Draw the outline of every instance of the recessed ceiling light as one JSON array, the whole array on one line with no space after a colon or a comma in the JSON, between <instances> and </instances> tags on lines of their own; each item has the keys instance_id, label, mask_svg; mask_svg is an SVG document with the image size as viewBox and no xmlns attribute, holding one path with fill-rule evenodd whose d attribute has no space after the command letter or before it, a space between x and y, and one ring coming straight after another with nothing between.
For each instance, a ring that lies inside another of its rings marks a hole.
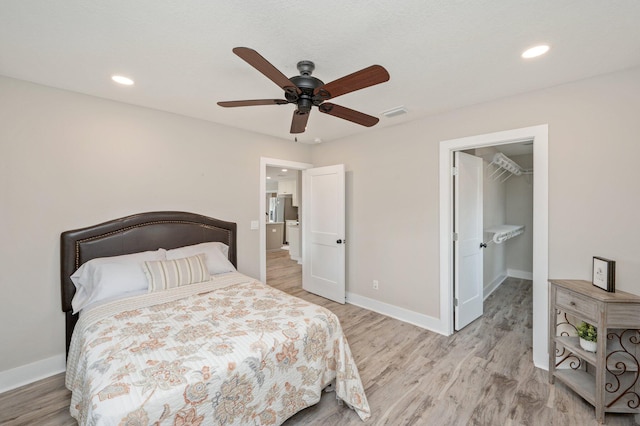
<instances>
[{"instance_id":1,"label":"recessed ceiling light","mask_svg":"<svg viewBox=\"0 0 640 426\"><path fill-rule=\"evenodd\" d=\"M521 57L526 59L531 58L537 57L546 53L547 53L550 48L548 45L539 45L528 49L522 53Z\"/></svg>"},{"instance_id":2,"label":"recessed ceiling light","mask_svg":"<svg viewBox=\"0 0 640 426\"><path fill-rule=\"evenodd\" d=\"M282 169L282 172L286 172L289 170L287 169Z\"/></svg>"},{"instance_id":3,"label":"recessed ceiling light","mask_svg":"<svg viewBox=\"0 0 640 426\"><path fill-rule=\"evenodd\" d=\"M124 85L133 85L134 83L135 82L131 79L127 77L119 75L114 75L111 77L114 82Z\"/></svg>"},{"instance_id":4,"label":"recessed ceiling light","mask_svg":"<svg viewBox=\"0 0 640 426\"><path fill-rule=\"evenodd\" d=\"M271 179L271 177L269 176L267 176L266 179Z\"/></svg>"}]
</instances>

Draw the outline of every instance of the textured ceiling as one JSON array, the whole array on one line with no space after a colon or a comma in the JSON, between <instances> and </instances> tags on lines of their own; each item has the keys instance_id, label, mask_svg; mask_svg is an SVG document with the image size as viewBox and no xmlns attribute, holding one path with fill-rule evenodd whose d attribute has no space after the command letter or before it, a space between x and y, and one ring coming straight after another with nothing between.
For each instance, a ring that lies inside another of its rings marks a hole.
<instances>
[{"instance_id":1,"label":"textured ceiling","mask_svg":"<svg viewBox=\"0 0 640 426\"><path fill-rule=\"evenodd\" d=\"M457 108L640 65L640 0L468 0L439 0L295 1L135 0L86 1L4 0L0 2L0 75L202 119L293 141L289 131L294 105L221 108L215 102L223 100L282 98L281 89L231 52L234 46L252 47L288 77L297 75L296 62L310 59L317 65L314 75L325 83L373 64L383 65L392 76L389 82L335 98L332 102L381 118L377 127L390 126ZM305 133L298 136L300 142L312 143L317 138L326 141L373 130L313 110ZM545 42L552 46L548 55L532 60L521 60L520 54L526 47ZM114 72L130 76L137 82L133 87L120 87L109 79ZM385 118L380 112L403 105L410 113L394 118Z\"/></svg>"}]
</instances>

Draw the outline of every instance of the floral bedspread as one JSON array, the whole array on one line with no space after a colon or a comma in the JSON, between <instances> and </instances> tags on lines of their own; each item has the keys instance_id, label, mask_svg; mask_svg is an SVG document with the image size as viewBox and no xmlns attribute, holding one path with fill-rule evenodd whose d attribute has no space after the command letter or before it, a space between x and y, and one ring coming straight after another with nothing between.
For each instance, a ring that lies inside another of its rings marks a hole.
<instances>
[{"instance_id":1,"label":"floral bedspread","mask_svg":"<svg viewBox=\"0 0 640 426\"><path fill-rule=\"evenodd\" d=\"M300 410L318 402L323 388L336 378L336 396L354 409L363 420L369 417L370 411L356 365L337 317L326 309L286 294L238 273L233 273L206 283L190 285L162 292L132 297L94 308L82 314L73 334L67 365L66 387L72 391L71 414L82 425L278 425Z\"/></svg>"}]
</instances>

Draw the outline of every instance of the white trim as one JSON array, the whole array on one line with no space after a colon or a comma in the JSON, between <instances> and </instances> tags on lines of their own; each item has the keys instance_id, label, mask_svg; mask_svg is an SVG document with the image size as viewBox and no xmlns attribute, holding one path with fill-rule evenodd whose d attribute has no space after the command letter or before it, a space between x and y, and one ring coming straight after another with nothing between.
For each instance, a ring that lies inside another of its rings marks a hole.
<instances>
[{"instance_id":1,"label":"white trim","mask_svg":"<svg viewBox=\"0 0 640 426\"><path fill-rule=\"evenodd\" d=\"M292 170L304 170L313 167L313 164L265 157L260 157L259 206L259 210L258 214L259 220L259 243L260 281L266 284L266 235L264 231L266 228L266 217L265 212L267 211L266 206L266 166L281 167L285 167Z\"/></svg>"},{"instance_id":2,"label":"white trim","mask_svg":"<svg viewBox=\"0 0 640 426\"><path fill-rule=\"evenodd\" d=\"M60 373L65 371L66 367L66 361L64 353L52 357L41 360L9 370L0 372L0 394L8 391Z\"/></svg>"},{"instance_id":3,"label":"white trim","mask_svg":"<svg viewBox=\"0 0 640 426\"><path fill-rule=\"evenodd\" d=\"M507 269L507 275L510 277L521 279L529 280L533 280L533 273L530 271L525 271L513 269Z\"/></svg>"},{"instance_id":4,"label":"white trim","mask_svg":"<svg viewBox=\"0 0 640 426\"><path fill-rule=\"evenodd\" d=\"M486 286L483 290L484 297L483 300L486 300L508 277L508 275L502 272L499 276L494 279L490 285Z\"/></svg>"},{"instance_id":5,"label":"white trim","mask_svg":"<svg viewBox=\"0 0 640 426\"><path fill-rule=\"evenodd\" d=\"M528 140L534 141L533 205L533 299L533 362L536 367L548 369L547 343L548 329L548 211L548 124L535 126L451 140L441 141L439 155L440 219L440 328L448 335L453 333L453 277L451 257L452 250L451 239L453 206L451 170L453 151L499 145Z\"/></svg>"},{"instance_id":6,"label":"white trim","mask_svg":"<svg viewBox=\"0 0 640 426\"><path fill-rule=\"evenodd\" d=\"M408 323L440 334L446 335L445 331L440 328L441 323L440 319L382 302L352 293L346 292L346 302L353 305Z\"/></svg>"}]
</instances>

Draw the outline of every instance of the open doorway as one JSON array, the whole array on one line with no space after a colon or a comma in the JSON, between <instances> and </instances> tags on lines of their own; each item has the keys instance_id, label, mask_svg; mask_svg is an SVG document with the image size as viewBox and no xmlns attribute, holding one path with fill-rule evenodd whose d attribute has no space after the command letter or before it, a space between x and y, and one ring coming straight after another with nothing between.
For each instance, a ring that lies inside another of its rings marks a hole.
<instances>
[{"instance_id":1,"label":"open doorway","mask_svg":"<svg viewBox=\"0 0 640 426\"><path fill-rule=\"evenodd\" d=\"M300 261L300 237L299 228L301 210L299 193L301 178L299 170L291 170L287 168L268 166L266 180L266 222L266 248L267 252L271 251L284 250L290 252L292 260Z\"/></svg>"},{"instance_id":2,"label":"open doorway","mask_svg":"<svg viewBox=\"0 0 640 426\"><path fill-rule=\"evenodd\" d=\"M454 242L454 328L457 332L482 316L484 301L509 278L512 286L516 285L513 279L522 280L520 290L530 293L532 288L533 250L533 140L457 151L454 154L454 230L455 235ZM525 308L530 312L532 305Z\"/></svg>"},{"instance_id":3,"label":"open doorway","mask_svg":"<svg viewBox=\"0 0 640 426\"><path fill-rule=\"evenodd\" d=\"M262 157L260 167L260 262L260 278L262 282L267 283L267 253L270 253L270 258L283 260L290 259L290 241L292 233L299 232L299 236L293 236L299 244L298 248L302 246L302 238L299 219L303 201L300 195L300 171L311 168L312 164ZM279 180L285 182L279 192L278 185ZM291 182L295 182L295 188L290 187ZM296 201L292 200L295 191ZM287 224L291 225L287 231ZM294 264L298 260L291 260ZM298 225L292 226L295 221Z\"/></svg>"},{"instance_id":4,"label":"open doorway","mask_svg":"<svg viewBox=\"0 0 640 426\"><path fill-rule=\"evenodd\" d=\"M301 238L301 171L280 167L267 166L266 187L266 206L267 210L266 237L266 254L267 284L281 288L286 285L287 291L294 291L300 284L302 275Z\"/></svg>"},{"instance_id":5,"label":"open doorway","mask_svg":"<svg viewBox=\"0 0 640 426\"><path fill-rule=\"evenodd\" d=\"M268 284L266 263L266 228L269 212L267 208L266 181L268 167L281 167L293 170L302 170L302 186L297 208L303 212L299 217L300 243L302 266L302 276L301 283L304 290L340 303L345 303L346 288L345 273L345 240L345 168L343 164L315 167L311 164L266 158L261 158L260 177L259 221L260 237L260 258L261 280Z\"/></svg>"},{"instance_id":6,"label":"open doorway","mask_svg":"<svg viewBox=\"0 0 640 426\"><path fill-rule=\"evenodd\" d=\"M547 348L548 300L547 287L548 265L548 125L537 126L440 142L440 285L441 328L447 334L452 334L454 330L454 299L453 295L454 271L454 234L453 219L455 210L453 192L453 158L455 152L527 141L533 141L533 167L535 171L533 178L533 269L532 273L533 285L533 361L535 366L546 369L548 365Z\"/></svg>"}]
</instances>

